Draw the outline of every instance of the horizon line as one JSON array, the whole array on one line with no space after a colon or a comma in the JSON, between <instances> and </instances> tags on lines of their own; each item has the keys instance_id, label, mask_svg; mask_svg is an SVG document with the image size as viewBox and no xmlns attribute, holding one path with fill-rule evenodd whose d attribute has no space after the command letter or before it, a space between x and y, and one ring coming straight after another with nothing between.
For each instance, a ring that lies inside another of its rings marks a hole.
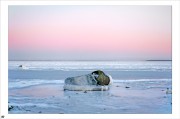
<instances>
[{"instance_id":1,"label":"horizon line","mask_svg":"<svg viewBox=\"0 0 180 119\"><path fill-rule=\"evenodd\" d=\"M148 60L7 60L10 61L172 61L172 59L164 59L166 60L158 59L152 59Z\"/></svg>"}]
</instances>

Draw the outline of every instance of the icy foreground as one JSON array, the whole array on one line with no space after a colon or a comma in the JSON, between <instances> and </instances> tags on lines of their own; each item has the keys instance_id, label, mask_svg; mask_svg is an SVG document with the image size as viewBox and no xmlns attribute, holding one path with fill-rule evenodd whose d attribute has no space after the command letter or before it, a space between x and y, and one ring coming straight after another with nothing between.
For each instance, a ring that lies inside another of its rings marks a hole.
<instances>
[{"instance_id":1,"label":"icy foreground","mask_svg":"<svg viewBox=\"0 0 180 119\"><path fill-rule=\"evenodd\" d=\"M10 110L9 113L24 114L36 114L40 113L45 114L172 114L172 94L166 94L166 87L171 83L163 79L158 86L153 86L160 81L142 81L136 82L132 81L124 82L114 82L109 91L64 91L63 84L59 85L60 84L53 84L39 85L22 88L11 90L9 90L9 105L13 106L13 109Z\"/></svg>"}]
</instances>

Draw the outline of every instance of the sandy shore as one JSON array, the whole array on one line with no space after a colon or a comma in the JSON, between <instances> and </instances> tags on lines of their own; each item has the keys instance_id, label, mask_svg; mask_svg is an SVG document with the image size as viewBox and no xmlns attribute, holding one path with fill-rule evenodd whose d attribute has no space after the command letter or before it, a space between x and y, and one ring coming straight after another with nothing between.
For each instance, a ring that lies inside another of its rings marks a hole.
<instances>
[{"instance_id":1,"label":"sandy shore","mask_svg":"<svg viewBox=\"0 0 180 119\"><path fill-rule=\"evenodd\" d=\"M37 113L46 114L161 114L172 113L172 94L166 94L166 83L162 84L156 87L151 86L152 83L149 83L145 88L139 87L134 83L127 83L114 83L108 91L63 91L63 84L52 84L36 85L22 88L14 89L13 90L9 89L9 113L26 114L39 114ZM143 85L139 83L138 85Z\"/></svg>"}]
</instances>

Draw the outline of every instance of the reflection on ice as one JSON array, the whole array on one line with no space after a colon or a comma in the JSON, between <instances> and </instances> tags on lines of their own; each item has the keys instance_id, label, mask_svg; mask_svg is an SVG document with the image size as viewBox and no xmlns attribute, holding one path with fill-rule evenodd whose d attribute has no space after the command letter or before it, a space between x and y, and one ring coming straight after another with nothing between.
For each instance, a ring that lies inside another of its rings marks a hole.
<instances>
[{"instance_id":1,"label":"reflection on ice","mask_svg":"<svg viewBox=\"0 0 180 119\"><path fill-rule=\"evenodd\" d=\"M9 90L9 105L17 106L19 107L15 107L15 110L12 110L8 113L21 113L21 114L25 113L36 114L40 112L40 111L44 114L50 114L48 113L54 114L63 113L70 114L74 113L75 114L99 114L97 113L104 114L145 114L160 114L158 113L164 114L168 114L172 112L172 95L166 95L166 89L164 85L160 88L143 89L138 89L134 86L132 82L130 84L122 83L114 83L111 88L107 91L63 91L63 85L51 84L32 86L27 88L23 88L14 90ZM129 89L125 88L126 84L130 87Z\"/></svg>"}]
</instances>

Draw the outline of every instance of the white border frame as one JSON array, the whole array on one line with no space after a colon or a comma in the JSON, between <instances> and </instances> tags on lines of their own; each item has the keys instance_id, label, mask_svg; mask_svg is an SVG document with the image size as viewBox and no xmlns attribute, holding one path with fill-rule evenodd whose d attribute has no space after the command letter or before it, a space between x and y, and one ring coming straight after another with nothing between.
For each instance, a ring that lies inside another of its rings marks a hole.
<instances>
[{"instance_id":1,"label":"white border frame","mask_svg":"<svg viewBox=\"0 0 180 119\"><path fill-rule=\"evenodd\" d=\"M1 93L0 98L1 96L0 102L1 106L0 110L1 116L5 116L3 117L5 118L19 119L24 118L28 119L33 118L48 118L46 119L53 118L66 118L64 119L71 118L77 119L92 118L90 119L100 118L113 119L111 118L117 119L121 118L126 119L132 118L137 119L145 119L143 118L150 119L180 119L180 92L179 94L180 88L180 35L180 1L173 1L169 0L161 1L136 1L132 0L134 1L1 1L1 28L0 61L0 82ZM173 94L172 99L172 114L8 114L8 5L171 5L172 7L172 61L172 85L173 89L172 90Z\"/></svg>"}]
</instances>

